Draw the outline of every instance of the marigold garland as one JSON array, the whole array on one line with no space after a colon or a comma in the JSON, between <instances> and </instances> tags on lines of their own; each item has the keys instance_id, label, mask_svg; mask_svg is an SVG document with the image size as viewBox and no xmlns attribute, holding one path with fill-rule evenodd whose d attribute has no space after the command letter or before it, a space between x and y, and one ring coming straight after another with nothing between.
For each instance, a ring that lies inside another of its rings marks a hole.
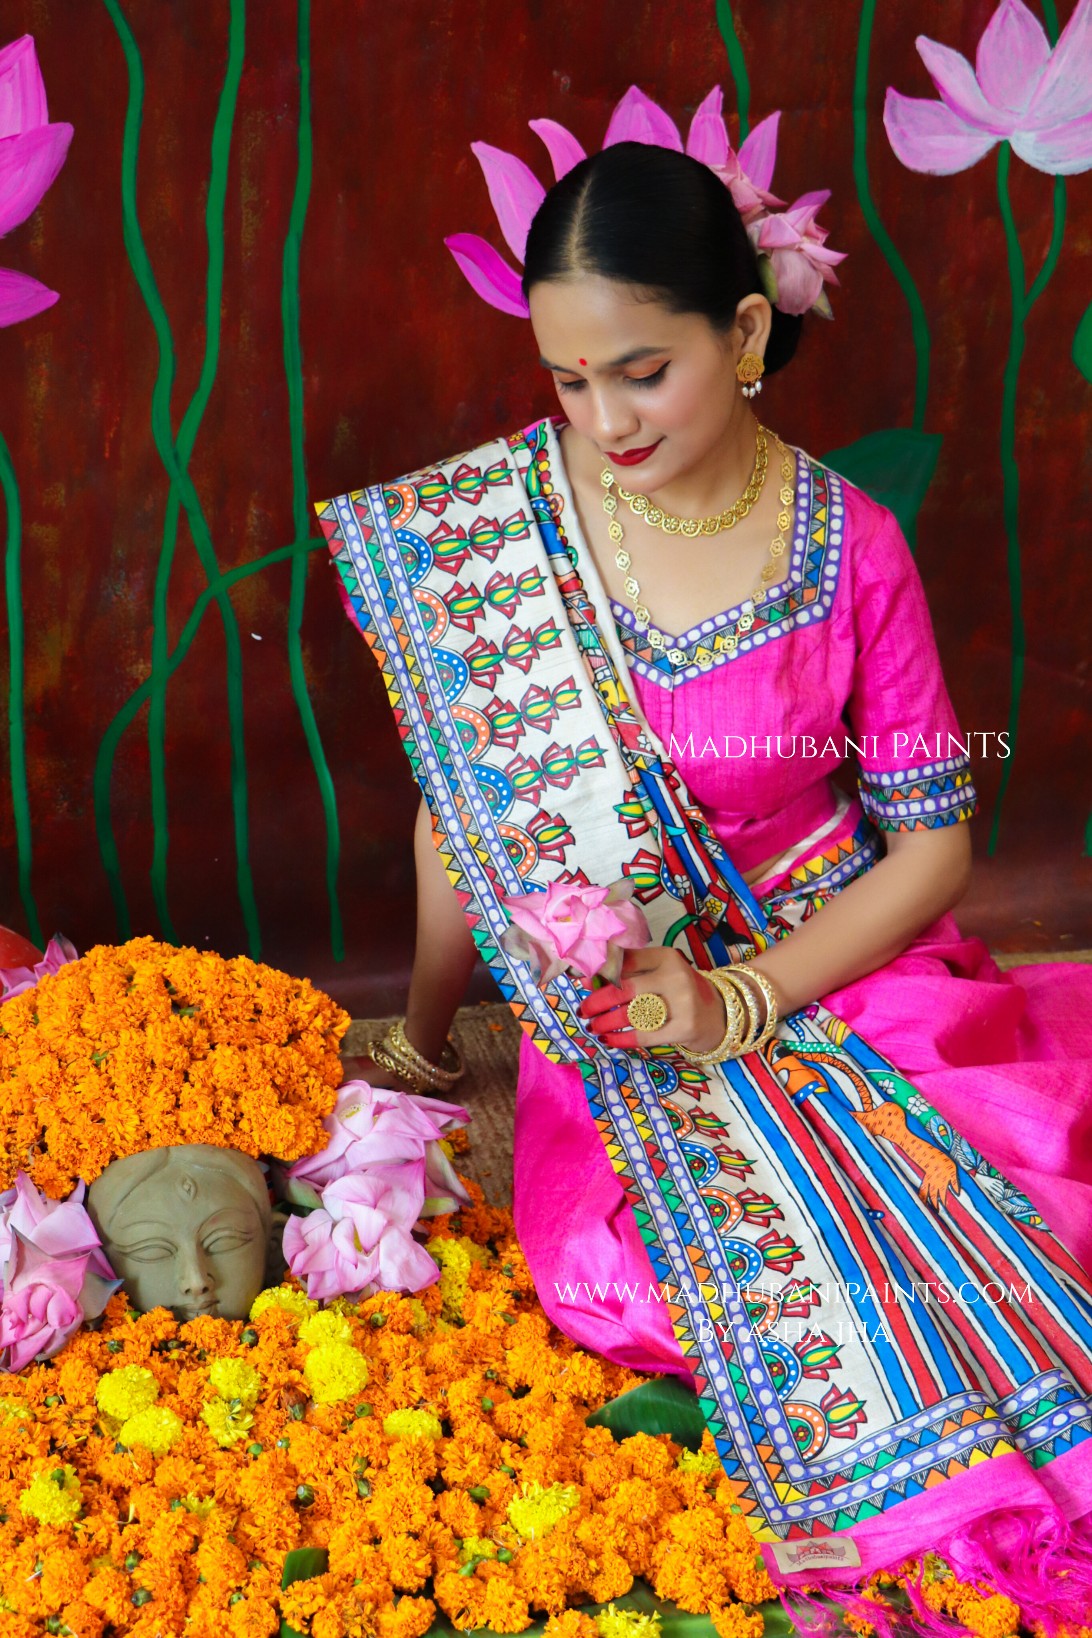
<instances>
[{"instance_id":1,"label":"marigold garland","mask_svg":"<svg viewBox=\"0 0 1092 1638\"><path fill-rule=\"evenodd\" d=\"M342 1072L337 1047L350 1019L328 996L301 980L242 956L229 959L140 937L118 946L98 946L5 1004L0 1022L0 1189L12 1184L20 1167L52 1199L66 1198L78 1181L93 1182L112 1160L152 1147L204 1143L292 1161L320 1150L327 1140L321 1121L333 1109Z\"/></svg>"},{"instance_id":2,"label":"marigold garland","mask_svg":"<svg viewBox=\"0 0 1092 1638\"><path fill-rule=\"evenodd\" d=\"M545 1613L547 1638L655 1638L656 1619L617 1607L593 1618L575 1606L623 1599L638 1577L685 1610L709 1614L720 1638L762 1638L762 1603L775 1596L748 1523L707 1434L700 1453L685 1452L665 1434L615 1439L586 1416L641 1378L583 1352L550 1324L538 1303L508 1215L487 1207L471 1182L472 1207L429 1224L450 1280L410 1298L387 1292L320 1311L290 1284L261 1293L245 1325L205 1316L180 1326L164 1310L137 1316L120 1294L111 1301L100 1330L80 1332L57 1358L10 1379L0 1409L0 1627L3 1638L38 1638L47 1632L101 1638L274 1638L283 1618L307 1638L423 1638L440 1612L458 1628L519 1632ZM929 1563L929 1600L982 1638L1011 1638L1019 1616L1009 1601L957 1581L937 1559ZM286 1554L298 1547L325 1548L328 1568L280 1590ZM353 1391L326 1397L335 1381Z\"/></svg>"}]
</instances>

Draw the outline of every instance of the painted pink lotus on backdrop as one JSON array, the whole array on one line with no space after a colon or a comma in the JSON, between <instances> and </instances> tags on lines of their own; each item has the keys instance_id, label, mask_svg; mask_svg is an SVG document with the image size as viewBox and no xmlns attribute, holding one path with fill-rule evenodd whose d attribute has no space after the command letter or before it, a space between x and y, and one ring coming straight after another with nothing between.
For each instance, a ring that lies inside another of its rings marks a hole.
<instances>
[{"instance_id":1,"label":"painted pink lotus on backdrop","mask_svg":"<svg viewBox=\"0 0 1092 1638\"><path fill-rule=\"evenodd\" d=\"M767 295L783 312L801 314L811 309L832 317L824 284L838 284L833 269L845 256L826 247L827 231L817 224L816 217L830 191L808 193L781 214L775 208L785 203L770 192L776 156L779 113L772 114L755 127L737 153L732 149L722 111L722 91L714 86L694 114L684 146L680 132L666 112L636 86L630 86L613 111L603 142L604 148L623 142L637 142L682 151L710 167L729 189L758 252ZM470 145L483 170L502 235L517 262L523 263L529 226L547 190L519 157L481 141ZM529 316L519 274L488 241L473 233L458 233L444 240L475 293L497 309L521 318ZM566 128L548 118L528 122L548 151L557 181L585 157L583 147Z\"/></svg>"},{"instance_id":2,"label":"painted pink lotus on backdrop","mask_svg":"<svg viewBox=\"0 0 1092 1638\"><path fill-rule=\"evenodd\" d=\"M33 213L63 165L73 133L70 123L49 123L45 87L38 65L32 36L25 35L0 50L0 237L21 224ZM58 300L58 294L31 277L0 266L0 327L12 325L42 312Z\"/></svg>"},{"instance_id":3,"label":"painted pink lotus on backdrop","mask_svg":"<svg viewBox=\"0 0 1092 1638\"><path fill-rule=\"evenodd\" d=\"M916 47L935 85L940 100L909 97L889 86L883 119L894 153L908 169L943 177L968 169L997 146L997 185L1010 285L1012 318L1002 390L1000 436L1003 510L1012 633L1008 742L1015 753L1026 654L1019 531L1019 469L1016 452L1017 394L1027 318L1051 279L1061 254L1066 214L1065 176L1092 169L1092 0L1079 0L1056 43L1023 0L1001 0L979 38L974 65L956 49L923 35L916 39ZM1033 282L1027 284L1024 257L1010 196L1009 177L1013 152L1033 168L1054 177L1053 224L1047 256ZM1092 305L1079 324L1072 346L1073 360L1086 379L1092 380ZM1001 809L1016 759L1012 753L1004 762L988 846L990 855L996 849Z\"/></svg>"}]
</instances>

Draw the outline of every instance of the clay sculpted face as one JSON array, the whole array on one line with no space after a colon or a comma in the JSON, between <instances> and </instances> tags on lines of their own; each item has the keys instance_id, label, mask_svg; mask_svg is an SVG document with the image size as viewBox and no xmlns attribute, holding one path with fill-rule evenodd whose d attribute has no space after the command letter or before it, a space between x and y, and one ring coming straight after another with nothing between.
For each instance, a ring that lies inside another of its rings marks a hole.
<instances>
[{"instance_id":1,"label":"clay sculpted face","mask_svg":"<svg viewBox=\"0 0 1092 1638\"><path fill-rule=\"evenodd\" d=\"M168 1307L181 1322L206 1313L230 1319L244 1319L263 1284L272 1213L263 1172L255 1160L236 1151L208 1145L191 1145L152 1150L114 1161L89 1188L87 1206L109 1260L134 1306L143 1313L157 1306Z\"/></svg>"}]
</instances>

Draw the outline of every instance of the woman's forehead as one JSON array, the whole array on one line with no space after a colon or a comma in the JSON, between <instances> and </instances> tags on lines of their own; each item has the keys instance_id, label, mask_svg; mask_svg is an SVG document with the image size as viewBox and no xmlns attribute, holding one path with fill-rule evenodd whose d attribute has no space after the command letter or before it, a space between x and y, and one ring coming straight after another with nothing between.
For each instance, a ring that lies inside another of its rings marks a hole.
<instances>
[{"instance_id":1,"label":"woman's forehead","mask_svg":"<svg viewBox=\"0 0 1092 1638\"><path fill-rule=\"evenodd\" d=\"M675 345L706 324L698 315L673 313L661 301L634 286L592 275L561 280L542 281L532 288L529 299L532 324L542 357L548 363L572 368L582 356L599 365L619 362L636 353L650 354Z\"/></svg>"}]
</instances>

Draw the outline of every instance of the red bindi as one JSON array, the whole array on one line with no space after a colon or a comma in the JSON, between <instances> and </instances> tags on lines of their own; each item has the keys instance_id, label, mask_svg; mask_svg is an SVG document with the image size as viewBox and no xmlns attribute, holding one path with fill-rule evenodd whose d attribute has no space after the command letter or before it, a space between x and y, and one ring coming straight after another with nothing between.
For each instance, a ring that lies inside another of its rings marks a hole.
<instances>
[{"instance_id":1,"label":"red bindi","mask_svg":"<svg viewBox=\"0 0 1092 1638\"><path fill-rule=\"evenodd\" d=\"M578 362L582 367L586 367L588 361L584 358L579 358Z\"/></svg>"}]
</instances>

